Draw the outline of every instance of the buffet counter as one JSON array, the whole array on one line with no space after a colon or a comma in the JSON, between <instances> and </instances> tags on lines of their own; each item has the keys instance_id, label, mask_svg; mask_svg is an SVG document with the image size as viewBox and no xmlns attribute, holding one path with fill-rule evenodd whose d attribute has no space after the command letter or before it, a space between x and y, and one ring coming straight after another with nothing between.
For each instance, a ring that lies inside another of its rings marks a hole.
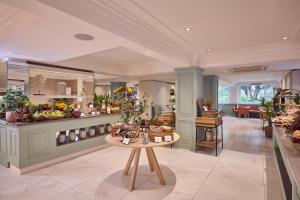
<instances>
[{"instance_id":1,"label":"buffet counter","mask_svg":"<svg viewBox=\"0 0 300 200\"><path fill-rule=\"evenodd\" d=\"M292 142L290 137L285 128L282 128L273 126L273 146L276 160L279 172L281 177L283 189L283 193L284 193L287 200L300 200L300 144L294 143Z\"/></svg>"},{"instance_id":2,"label":"buffet counter","mask_svg":"<svg viewBox=\"0 0 300 200\"><path fill-rule=\"evenodd\" d=\"M110 131L103 132L99 132L99 127L119 121L121 115L117 114L104 114L106 115L89 116L78 118L72 118L46 121L29 123L23 122L10 123L0 120L0 164L11 167L16 170L21 174L25 173L68 159L97 150L105 143L105 137ZM61 132L66 132L77 129L76 140L72 142L59 143L58 136ZM93 136L88 136L85 138L80 138L78 133L79 129L83 129L87 130L92 127L96 131Z\"/></svg>"}]
</instances>

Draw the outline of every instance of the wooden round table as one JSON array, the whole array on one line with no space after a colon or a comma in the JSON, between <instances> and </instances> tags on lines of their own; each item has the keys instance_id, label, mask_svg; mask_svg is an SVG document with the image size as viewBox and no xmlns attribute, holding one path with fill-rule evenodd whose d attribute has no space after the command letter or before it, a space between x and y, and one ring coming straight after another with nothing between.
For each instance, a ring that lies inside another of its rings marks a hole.
<instances>
[{"instance_id":1,"label":"wooden round table","mask_svg":"<svg viewBox=\"0 0 300 200\"><path fill-rule=\"evenodd\" d=\"M128 145L124 144L120 141L123 139L119 136L120 137L112 137L111 135L107 135L105 139L109 143L113 145L124 147L128 147L132 148L132 150L124 170L124 175L127 175L133 160L134 159L133 173L132 173L130 185L129 187L129 191L131 191L134 189L137 172L138 164L141 151L141 148L145 148L148 160L149 166L151 171L155 171L161 184L165 186L165 181L163 176L158 162L154 152L153 147L158 147L165 146L173 144L179 140L180 136L176 133L174 131L174 136L172 141L170 142L166 142L156 143L149 141L149 143L147 144L143 144L143 139L140 137L135 140L137 141L133 143L129 143Z\"/></svg>"}]
</instances>

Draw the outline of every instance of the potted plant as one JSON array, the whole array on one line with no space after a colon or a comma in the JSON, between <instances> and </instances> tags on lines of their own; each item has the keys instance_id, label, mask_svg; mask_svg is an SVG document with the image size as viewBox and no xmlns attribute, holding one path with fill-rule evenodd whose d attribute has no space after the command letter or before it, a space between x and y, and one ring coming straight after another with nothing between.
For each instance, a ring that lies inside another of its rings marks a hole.
<instances>
[{"instance_id":1,"label":"potted plant","mask_svg":"<svg viewBox=\"0 0 300 200\"><path fill-rule=\"evenodd\" d=\"M21 113L24 106L29 99L28 98L20 88L16 88L16 89L9 88L8 90L7 88L4 98L6 101L6 121L11 122L15 121L16 120L17 112Z\"/></svg>"},{"instance_id":2,"label":"potted plant","mask_svg":"<svg viewBox=\"0 0 300 200\"><path fill-rule=\"evenodd\" d=\"M265 100L265 101L263 105L263 109L265 117L266 115L266 119L268 122L268 126L267 126L264 128L265 132L265 136L268 137L272 137L272 117L274 117L273 102L272 100Z\"/></svg>"}]
</instances>

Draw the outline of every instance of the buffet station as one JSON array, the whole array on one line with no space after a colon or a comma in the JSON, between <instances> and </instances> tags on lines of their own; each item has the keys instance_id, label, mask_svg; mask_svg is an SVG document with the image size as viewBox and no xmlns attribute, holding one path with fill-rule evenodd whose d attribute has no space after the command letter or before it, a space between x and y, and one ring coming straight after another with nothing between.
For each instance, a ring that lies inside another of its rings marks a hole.
<instances>
[{"instance_id":1,"label":"buffet station","mask_svg":"<svg viewBox=\"0 0 300 200\"><path fill-rule=\"evenodd\" d=\"M113 145L129 146L135 148L136 144L148 149L157 146L166 146L174 144L179 138L174 129L175 121L174 113L161 114L149 119L142 117L148 105L145 96L139 96L138 88L134 86L123 86L113 89L112 94L98 95L94 93L94 74L90 71L69 69L65 67L55 66L42 66L30 62L23 66L8 66L8 83L2 96L1 108L0 131L0 164L15 169L18 173L23 174L61 161L79 156L102 148L108 135ZM150 167L154 167L160 179L161 173L154 152L149 150ZM131 190L135 187L133 181ZM136 158L140 154L134 154Z\"/></svg>"},{"instance_id":2,"label":"buffet station","mask_svg":"<svg viewBox=\"0 0 300 200\"><path fill-rule=\"evenodd\" d=\"M0 164L14 169L21 174L87 153L101 148L101 144L105 144L105 136L112 133L112 124L120 120L119 107L119 103L108 96L94 95L94 76L93 72L87 71L79 71L57 67L42 66L28 63L27 65L17 66L14 64L8 64L8 80L6 89L2 94L1 110L0 131Z\"/></svg>"},{"instance_id":3,"label":"buffet station","mask_svg":"<svg viewBox=\"0 0 300 200\"><path fill-rule=\"evenodd\" d=\"M273 146L276 163L277 168L281 178L282 192L284 195L284 199L291 200L300 200L300 108L299 95L296 91L290 90L285 90L279 89L277 93L273 99L273 109L272 115L270 111L268 116L272 116L272 122Z\"/></svg>"}]
</instances>

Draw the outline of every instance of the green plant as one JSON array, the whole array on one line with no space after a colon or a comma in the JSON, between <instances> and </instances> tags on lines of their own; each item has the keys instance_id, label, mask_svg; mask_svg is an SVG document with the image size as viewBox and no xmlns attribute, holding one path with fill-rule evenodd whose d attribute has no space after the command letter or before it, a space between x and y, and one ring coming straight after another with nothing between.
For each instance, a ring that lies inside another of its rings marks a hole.
<instances>
[{"instance_id":1,"label":"green plant","mask_svg":"<svg viewBox=\"0 0 300 200\"><path fill-rule=\"evenodd\" d=\"M259 105L263 107L265 106L266 100L264 97L260 97L259 101Z\"/></svg>"},{"instance_id":2,"label":"green plant","mask_svg":"<svg viewBox=\"0 0 300 200\"><path fill-rule=\"evenodd\" d=\"M147 102L145 98L143 97L139 99L136 91L131 88L130 89L126 88L128 89L120 90L115 93L116 97L120 102L121 120L125 123L127 124L132 121L135 126L139 126L141 123L141 115L144 113L147 106Z\"/></svg>"},{"instance_id":3,"label":"green plant","mask_svg":"<svg viewBox=\"0 0 300 200\"><path fill-rule=\"evenodd\" d=\"M17 88L15 89L10 88L6 90L6 94L5 94L4 98L6 101L6 107L8 111L17 111L23 107L29 99L28 98L20 88Z\"/></svg>"},{"instance_id":4,"label":"green plant","mask_svg":"<svg viewBox=\"0 0 300 200\"><path fill-rule=\"evenodd\" d=\"M100 95L96 95L95 93L94 98L94 103L96 107L101 107L101 105L104 99L104 96Z\"/></svg>"},{"instance_id":5,"label":"green plant","mask_svg":"<svg viewBox=\"0 0 300 200\"><path fill-rule=\"evenodd\" d=\"M275 116L273 110L273 101L271 100L266 100L264 103L263 109L265 113L268 118L268 125L271 126L272 126L272 117L274 117Z\"/></svg>"}]
</instances>

